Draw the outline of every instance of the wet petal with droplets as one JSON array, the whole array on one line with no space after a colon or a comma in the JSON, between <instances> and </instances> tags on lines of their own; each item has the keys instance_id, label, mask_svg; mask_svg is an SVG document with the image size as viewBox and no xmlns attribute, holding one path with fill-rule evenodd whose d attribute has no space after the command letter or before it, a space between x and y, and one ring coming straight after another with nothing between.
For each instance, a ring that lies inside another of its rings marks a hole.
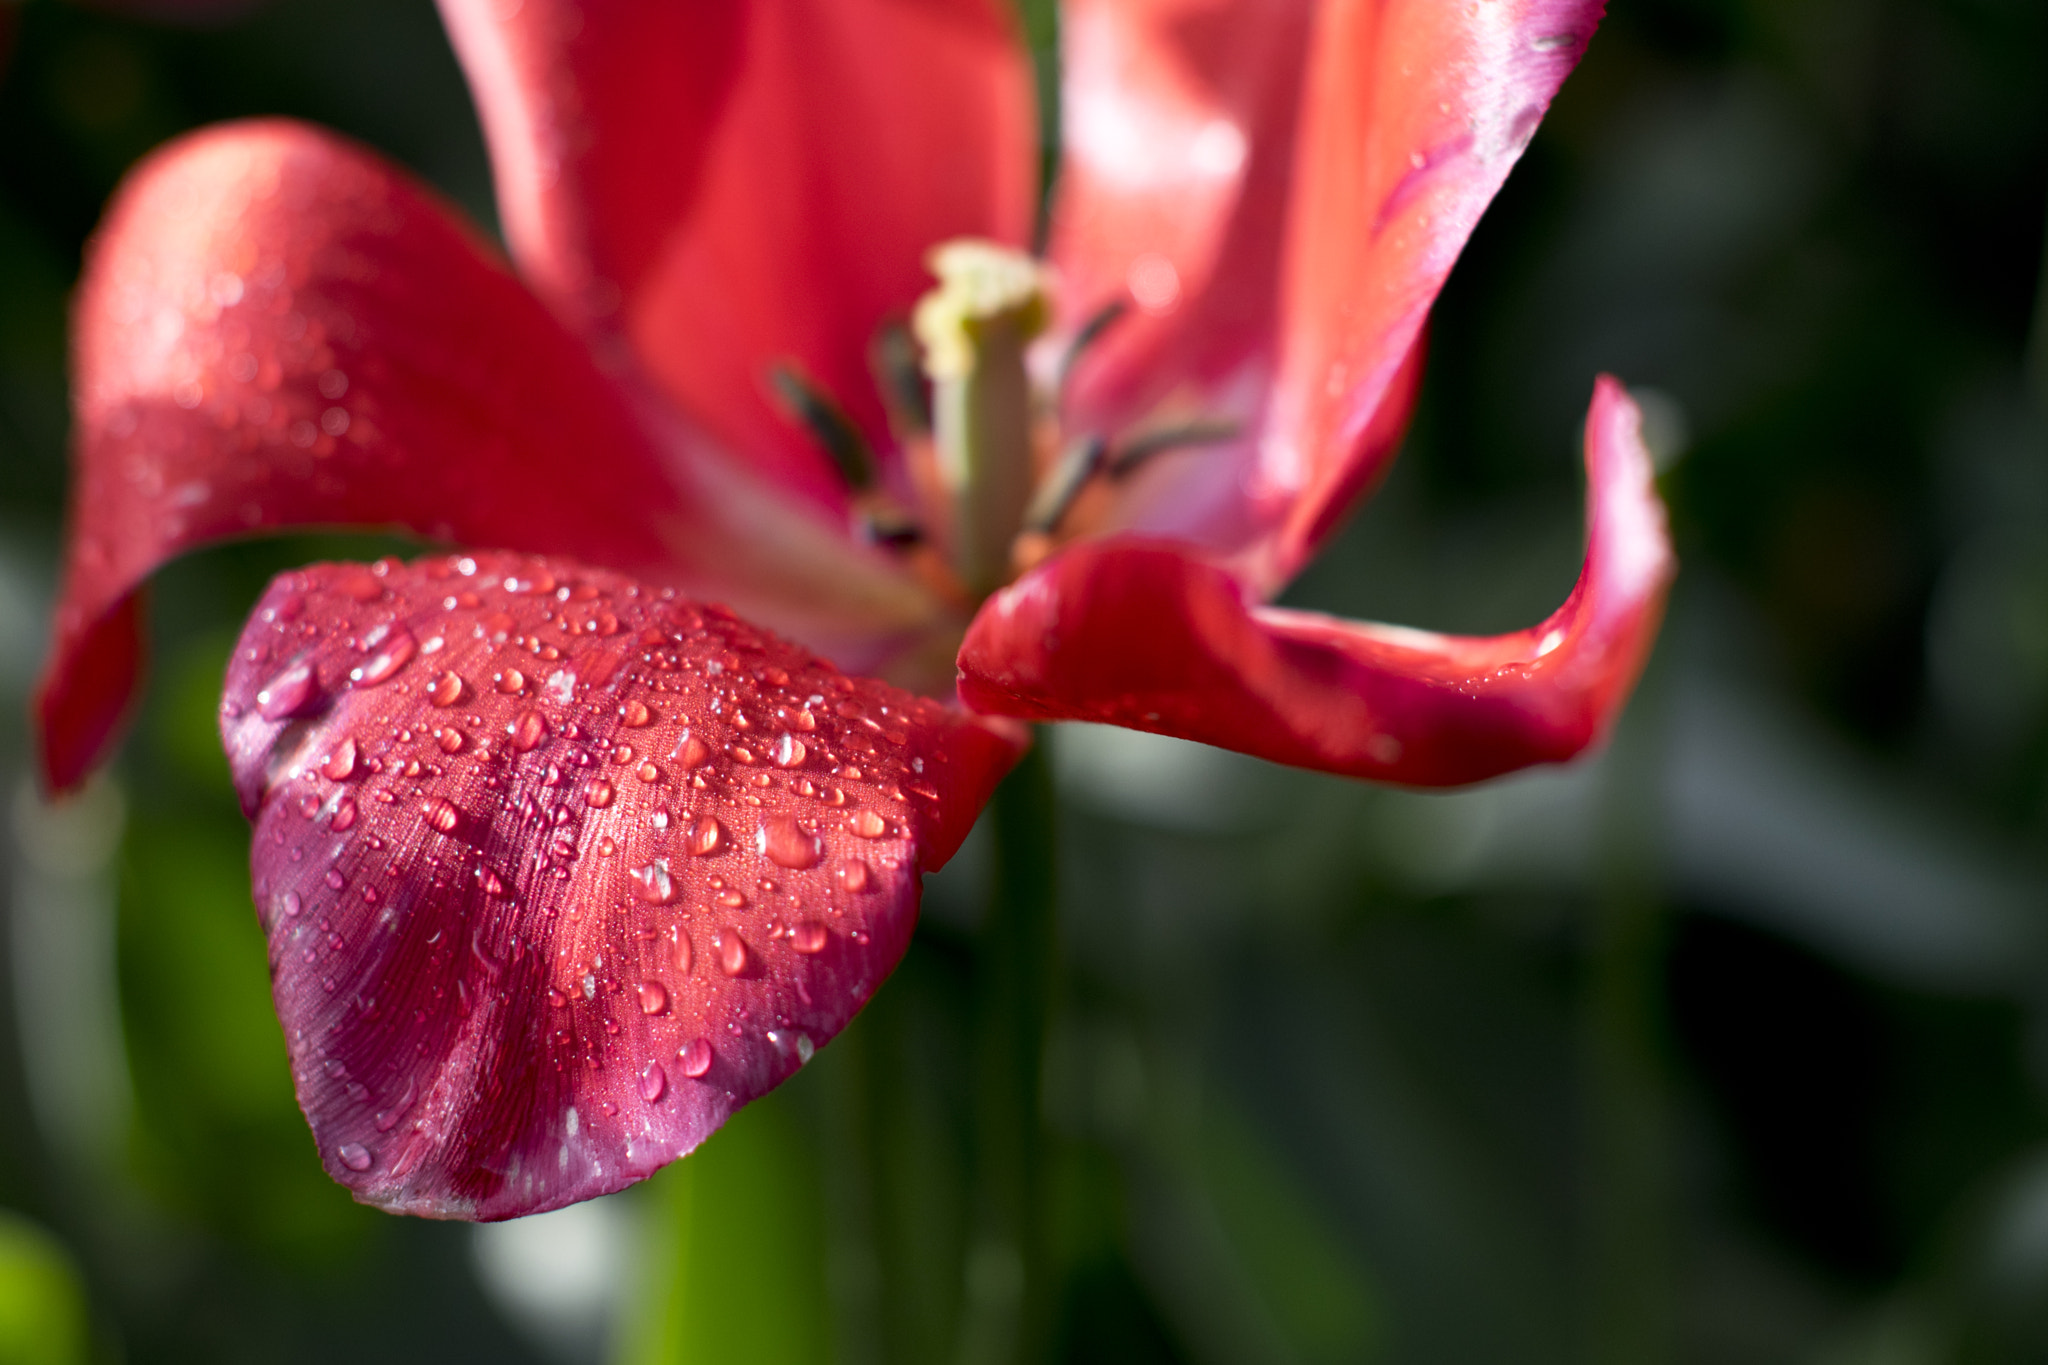
<instances>
[{"instance_id":1,"label":"wet petal with droplets","mask_svg":"<svg viewBox=\"0 0 2048 1365\"><path fill-rule=\"evenodd\" d=\"M959 712L838 670L726 613L575 563L483 554L399 564L317 566L277 579L244 632L228 681L222 729L239 793L255 822L254 885L299 1094L329 1171L367 1203L438 1216L499 1219L619 1189L691 1149L741 1104L771 1088L840 1028L894 966L912 929L921 872L948 858L1014 751L1006 741ZM819 713L802 770L740 765L724 756L733 736L806 705ZM622 787L595 776L625 738L666 753L687 728L710 741L702 764ZM282 668L303 668L319 700L284 716L266 716L254 698ZM400 637L442 640L431 669L413 663L371 682L361 663ZM477 684L535 664L570 681L535 697ZM474 739L452 755L435 738L452 720ZM599 608L619 623L611 634L573 629ZM864 719L850 721L819 705L827 698L855 701Z\"/></svg>"}]
</instances>

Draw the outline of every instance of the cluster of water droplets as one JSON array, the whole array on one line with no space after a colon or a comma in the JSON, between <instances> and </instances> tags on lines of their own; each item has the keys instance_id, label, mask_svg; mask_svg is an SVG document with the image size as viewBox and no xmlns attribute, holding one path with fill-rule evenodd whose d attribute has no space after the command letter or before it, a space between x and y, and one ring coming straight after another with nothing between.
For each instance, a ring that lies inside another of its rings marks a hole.
<instances>
[{"instance_id":1,"label":"cluster of water droplets","mask_svg":"<svg viewBox=\"0 0 2048 1365\"><path fill-rule=\"evenodd\" d=\"M302 1092L337 1105L335 1157L353 1173L380 1168L380 1135L426 1137L446 1127L444 1107L495 1103L508 1058L552 1074L563 1105L583 1104L583 1147L593 1142L590 1103L631 1142L656 1138L681 1085L712 1087L729 1107L769 1088L847 1020L900 952L910 926L918 833L938 804L950 716L934 703L838 671L722 612L600 572L505 556L459 556L412 565L330 566L279 579L244 635L222 717L231 753L254 754L250 734L267 743L256 889L281 987ZM498 1069L452 1090L437 1073L453 1053L475 1058L482 1028ZM415 1143L391 1157L392 1176L430 1158ZM507 1128L507 1143L530 1142L551 1116Z\"/></svg>"}]
</instances>

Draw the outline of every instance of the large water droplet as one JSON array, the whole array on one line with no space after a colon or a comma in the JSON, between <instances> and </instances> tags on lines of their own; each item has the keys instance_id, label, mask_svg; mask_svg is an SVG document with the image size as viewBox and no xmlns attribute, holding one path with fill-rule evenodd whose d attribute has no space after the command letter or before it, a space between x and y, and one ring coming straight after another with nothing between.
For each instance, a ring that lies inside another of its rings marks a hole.
<instances>
[{"instance_id":1,"label":"large water droplet","mask_svg":"<svg viewBox=\"0 0 2048 1365\"><path fill-rule=\"evenodd\" d=\"M615 790L609 782L603 779L594 779L587 787L585 796L586 804L593 809L602 809L611 805L615 797Z\"/></svg>"},{"instance_id":2,"label":"large water droplet","mask_svg":"<svg viewBox=\"0 0 2048 1365\"><path fill-rule=\"evenodd\" d=\"M522 753L531 751L547 736L549 727L544 717L537 711L530 710L523 713L515 724L512 735L512 743L515 750Z\"/></svg>"},{"instance_id":3,"label":"large water droplet","mask_svg":"<svg viewBox=\"0 0 2048 1365\"><path fill-rule=\"evenodd\" d=\"M638 1089L643 1099L649 1103L655 1103L661 1099L667 1088L667 1077L659 1062L650 1061L642 1072L638 1082Z\"/></svg>"},{"instance_id":4,"label":"large water droplet","mask_svg":"<svg viewBox=\"0 0 2048 1365\"><path fill-rule=\"evenodd\" d=\"M713 1058L712 1048L707 1038L699 1037L687 1045L679 1054L679 1059L684 1076L692 1078L702 1077L709 1071Z\"/></svg>"},{"instance_id":5,"label":"large water droplet","mask_svg":"<svg viewBox=\"0 0 2048 1365\"><path fill-rule=\"evenodd\" d=\"M424 803L423 809L428 823L442 834L453 834L462 822L462 813L449 798L437 796Z\"/></svg>"},{"instance_id":6,"label":"large water droplet","mask_svg":"<svg viewBox=\"0 0 2048 1365\"><path fill-rule=\"evenodd\" d=\"M788 768L796 767L804 762L808 751L804 743L788 733L784 733L778 737L770 751L771 760L777 767Z\"/></svg>"},{"instance_id":7,"label":"large water droplet","mask_svg":"<svg viewBox=\"0 0 2048 1365\"><path fill-rule=\"evenodd\" d=\"M685 730L671 754L683 769L693 769L705 763L711 754L707 743Z\"/></svg>"},{"instance_id":8,"label":"large water droplet","mask_svg":"<svg viewBox=\"0 0 2048 1365\"><path fill-rule=\"evenodd\" d=\"M693 821L686 832L684 845L687 853L693 856L707 856L718 851L723 841L723 830L719 822L712 816L704 815Z\"/></svg>"},{"instance_id":9,"label":"large water droplet","mask_svg":"<svg viewBox=\"0 0 2048 1365\"><path fill-rule=\"evenodd\" d=\"M863 861L856 858L849 858L841 861L834 869L834 879L843 890L853 894L861 894L869 889L871 882L870 867Z\"/></svg>"},{"instance_id":10,"label":"large water droplet","mask_svg":"<svg viewBox=\"0 0 2048 1365\"><path fill-rule=\"evenodd\" d=\"M357 761L357 747L353 738L344 738L322 765L321 771L329 780L344 781L353 775Z\"/></svg>"},{"instance_id":11,"label":"large water droplet","mask_svg":"<svg viewBox=\"0 0 2048 1365\"><path fill-rule=\"evenodd\" d=\"M431 705L444 708L456 704L463 697L464 685L462 678L452 671L445 671L437 677L428 692L428 699Z\"/></svg>"},{"instance_id":12,"label":"large water droplet","mask_svg":"<svg viewBox=\"0 0 2048 1365\"><path fill-rule=\"evenodd\" d=\"M666 859L658 858L641 867L633 869L629 872L639 898L650 904L663 905L671 903L675 897L675 886Z\"/></svg>"},{"instance_id":13,"label":"large water droplet","mask_svg":"<svg viewBox=\"0 0 2048 1365\"><path fill-rule=\"evenodd\" d=\"M358 807L353 799L344 797L337 805L330 822L330 828L337 832L345 831L353 826L358 816Z\"/></svg>"},{"instance_id":14,"label":"large water droplet","mask_svg":"<svg viewBox=\"0 0 2048 1365\"><path fill-rule=\"evenodd\" d=\"M621 708L621 718L624 725L629 728L639 728L647 725L654 719L651 710L642 702L636 699L627 701Z\"/></svg>"},{"instance_id":15,"label":"large water droplet","mask_svg":"<svg viewBox=\"0 0 2048 1365\"><path fill-rule=\"evenodd\" d=\"M651 761L641 764L636 771L636 775L641 782L651 784L659 781L661 775L659 767Z\"/></svg>"},{"instance_id":16,"label":"large water droplet","mask_svg":"<svg viewBox=\"0 0 2048 1365\"><path fill-rule=\"evenodd\" d=\"M875 811L864 809L855 814L848 822L852 832L862 838L871 839L882 837L888 830L888 822Z\"/></svg>"},{"instance_id":17,"label":"large water droplet","mask_svg":"<svg viewBox=\"0 0 2048 1365\"><path fill-rule=\"evenodd\" d=\"M757 850L776 865L793 870L802 870L815 866L823 855L818 839L803 829L794 816L784 814L767 817L759 826L756 839Z\"/></svg>"},{"instance_id":18,"label":"large water droplet","mask_svg":"<svg viewBox=\"0 0 2048 1365\"><path fill-rule=\"evenodd\" d=\"M829 931L825 925L816 921L802 921L792 927L790 934L791 945L799 954L814 955L823 951L829 944Z\"/></svg>"},{"instance_id":19,"label":"large water droplet","mask_svg":"<svg viewBox=\"0 0 2048 1365\"><path fill-rule=\"evenodd\" d=\"M371 1153L362 1145L357 1143L348 1143L338 1146L337 1156L348 1169L358 1172L366 1171L372 1163Z\"/></svg>"},{"instance_id":20,"label":"large water droplet","mask_svg":"<svg viewBox=\"0 0 2048 1365\"><path fill-rule=\"evenodd\" d=\"M258 713L265 720L276 721L291 718L301 713L317 696L317 684L312 665L307 661L290 666L274 677L257 695Z\"/></svg>"},{"instance_id":21,"label":"large water droplet","mask_svg":"<svg viewBox=\"0 0 2048 1365\"><path fill-rule=\"evenodd\" d=\"M747 969L749 958L747 946L736 928L727 925L714 939L714 946L720 971L730 977L737 977Z\"/></svg>"},{"instance_id":22,"label":"large water droplet","mask_svg":"<svg viewBox=\"0 0 2048 1365\"><path fill-rule=\"evenodd\" d=\"M416 653L417 643L409 631L401 626L391 629L375 653L349 672L350 680L362 686L374 686L391 679Z\"/></svg>"},{"instance_id":23,"label":"large water droplet","mask_svg":"<svg viewBox=\"0 0 2048 1365\"><path fill-rule=\"evenodd\" d=\"M668 1008L669 998L666 988L660 981L649 979L641 982L637 990L640 1006L644 1014L651 1015L661 1014Z\"/></svg>"},{"instance_id":24,"label":"large water droplet","mask_svg":"<svg viewBox=\"0 0 2048 1365\"><path fill-rule=\"evenodd\" d=\"M496 691L506 695L515 695L523 691L526 685L526 679L521 671L515 668L505 670L495 675L493 684Z\"/></svg>"},{"instance_id":25,"label":"large water droplet","mask_svg":"<svg viewBox=\"0 0 2048 1365\"><path fill-rule=\"evenodd\" d=\"M672 942L672 958L678 974L687 975L691 968L693 957L692 944L687 934L679 925L671 930ZM296 909L289 912L296 913Z\"/></svg>"}]
</instances>

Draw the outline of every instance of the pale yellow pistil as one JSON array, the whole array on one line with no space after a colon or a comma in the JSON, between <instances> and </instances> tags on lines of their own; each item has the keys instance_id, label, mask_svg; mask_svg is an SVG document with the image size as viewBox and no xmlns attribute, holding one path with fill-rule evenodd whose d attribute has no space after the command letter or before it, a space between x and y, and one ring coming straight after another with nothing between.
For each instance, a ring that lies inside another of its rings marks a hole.
<instances>
[{"instance_id":1,"label":"pale yellow pistil","mask_svg":"<svg viewBox=\"0 0 2048 1365\"><path fill-rule=\"evenodd\" d=\"M1026 365L1026 350L1047 324L1050 312L1048 272L1030 256L983 240L955 240L938 246L926 262L941 284L919 301L911 321L932 388L933 438L940 481L953 503L953 561L963 587L976 601L1003 585L1012 574L1012 547L1023 525L1037 479L1038 462L1032 442L1038 407Z\"/></svg>"}]
</instances>

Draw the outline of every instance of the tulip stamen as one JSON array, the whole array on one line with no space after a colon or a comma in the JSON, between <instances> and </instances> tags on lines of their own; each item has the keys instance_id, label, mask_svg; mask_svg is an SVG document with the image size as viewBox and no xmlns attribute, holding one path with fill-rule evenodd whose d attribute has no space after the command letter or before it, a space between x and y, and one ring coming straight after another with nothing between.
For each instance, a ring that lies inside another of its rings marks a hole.
<instances>
[{"instance_id":1,"label":"tulip stamen","mask_svg":"<svg viewBox=\"0 0 2048 1365\"><path fill-rule=\"evenodd\" d=\"M786 413L815 439L853 496L852 516L865 540L898 549L919 543L924 534L916 519L879 488L877 459L861 430L830 395L789 361L771 365L767 376L771 387Z\"/></svg>"},{"instance_id":2,"label":"tulip stamen","mask_svg":"<svg viewBox=\"0 0 2048 1365\"><path fill-rule=\"evenodd\" d=\"M880 395L899 440L908 441L929 437L932 426L931 401L923 371L916 338L906 324L897 321L888 323L878 330L871 345L870 363Z\"/></svg>"},{"instance_id":3,"label":"tulip stamen","mask_svg":"<svg viewBox=\"0 0 2048 1365\"><path fill-rule=\"evenodd\" d=\"M1028 534L1051 535L1088 482L1101 471L1109 446L1107 439L1093 434L1069 445L1051 471L1039 484L1025 512L1022 530Z\"/></svg>"},{"instance_id":4,"label":"tulip stamen","mask_svg":"<svg viewBox=\"0 0 2048 1365\"><path fill-rule=\"evenodd\" d=\"M1114 325L1128 315L1130 308L1129 300L1117 298L1104 305L1091 315L1074 334L1060 355L1054 378L1054 392L1064 394L1073 371L1080 360Z\"/></svg>"},{"instance_id":5,"label":"tulip stamen","mask_svg":"<svg viewBox=\"0 0 2048 1365\"><path fill-rule=\"evenodd\" d=\"M1224 442L1235 438L1240 432L1239 423L1226 419L1198 419L1139 432L1117 443L1105 461L1104 470L1112 481L1122 481L1155 456L1173 451Z\"/></svg>"}]
</instances>

